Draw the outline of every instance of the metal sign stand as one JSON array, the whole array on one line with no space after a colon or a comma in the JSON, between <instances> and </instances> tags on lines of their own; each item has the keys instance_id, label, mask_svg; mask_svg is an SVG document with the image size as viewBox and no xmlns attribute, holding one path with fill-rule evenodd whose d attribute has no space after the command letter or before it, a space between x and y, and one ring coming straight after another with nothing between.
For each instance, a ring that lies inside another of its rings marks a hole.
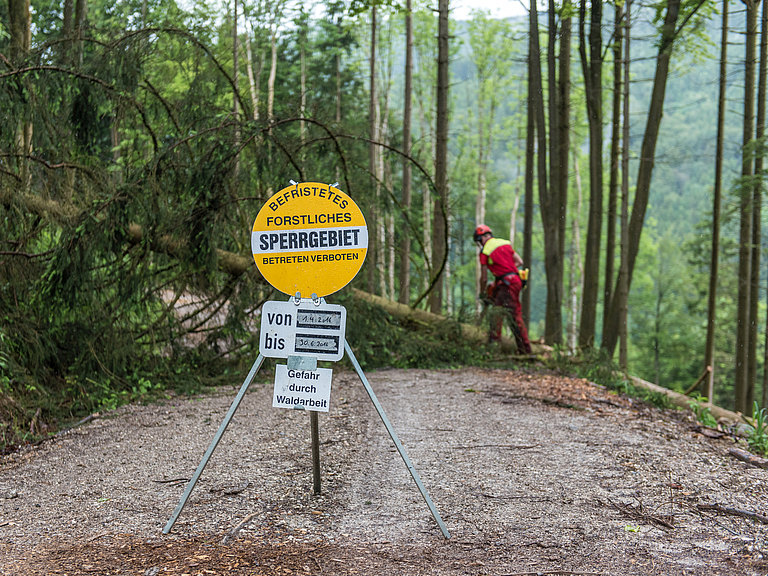
<instances>
[{"instance_id":1,"label":"metal sign stand","mask_svg":"<svg viewBox=\"0 0 768 576\"><path fill-rule=\"evenodd\" d=\"M191 479L188 483L184 492L179 502L169 520L163 530L163 534L168 534L171 530L208 462L241 402L247 390L256 374L260 368L264 360L264 356L260 353L243 383L236 397L232 403L220 426Z\"/></svg>"},{"instance_id":2,"label":"metal sign stand","mask_svg":"<svg viewBox=\"0 0 768 576\"><path fill-rule=\"evenodd\" d=\"M168 534L171 530L188 500L190 495L241 402L247 390L263 362L264 356L259 354L207 450L189 482L180 500L163 530L163 534ZM443 535L447 539L451 538L448 530L415 469L360 366L348 342L344 338L344 348L352 362L359 377L391 438L410 473ZM313 450L313 480L315 493L320 493L319 452L319 447L317 423L317 412L312 411L310 415L315 417L312 421Z\"/></svg>"},{"instance_id":3,"label":"metal sign stand","mask_svg":"<svg viewBox=\"0 0 768 576\"><path fill-rule=\"evenodd\" d=\"M424 499L433 517L438 524L445 539L449 539L450 535L441 517L422 482L418 473L412 464L408 456L395 431L385 413L358 362L351 348L345 338L345 349L354 366L357 373L392 440Z\"/></svg>"}]
</instances>

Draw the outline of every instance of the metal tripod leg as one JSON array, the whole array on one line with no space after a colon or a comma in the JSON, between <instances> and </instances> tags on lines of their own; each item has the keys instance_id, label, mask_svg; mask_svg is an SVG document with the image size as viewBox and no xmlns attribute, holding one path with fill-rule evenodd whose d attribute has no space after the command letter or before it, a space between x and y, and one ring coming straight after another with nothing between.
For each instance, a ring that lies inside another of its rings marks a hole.
<instances>
[{"instance_id":1,"label":"metal tripod leg","mask_svg":"<svg viewBox=\"0 0 768 576\"><path fill-rule=\"evenodd\" d=\"M349 344L345 341L345 350L352 362L370 398L398 451L410 473L423 497L433 517L438 524L445 539L449 539L450 535L445 524L425 488L420 478L418 473L412 464L405 450L384 411L360 366Z\"/></svg>"},{"instance_id":2,"label":"metal tripod leg","mask_svg":"<svg viewBox=\"0 0 768 576\"><path fill-rule=\"evenodd\" d=\"M171 530L208 462L241 402L248 388L264 360L264 357L260 353L246 378L213 439L186 488L181 498L172 515L163 530L163 534L168 534Z\"/></svg>"}]
</instances>

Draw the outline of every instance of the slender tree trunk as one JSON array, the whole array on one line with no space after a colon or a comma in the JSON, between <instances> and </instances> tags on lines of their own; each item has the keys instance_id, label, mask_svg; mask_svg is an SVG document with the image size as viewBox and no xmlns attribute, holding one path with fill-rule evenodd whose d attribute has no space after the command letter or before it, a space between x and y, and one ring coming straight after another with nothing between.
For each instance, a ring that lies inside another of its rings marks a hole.
<instances>
[{"instance_id":1,"label":"slender tree trunk","mask_svg":"<svg viewBox=\"0 0 768 576\"><path fill-rule=\"evenodd\" d=\"M622 46L624 35L624 18L623 3L617 3L614 12L614 38L612 47L613 57L613 75L612 120L610 154L608 202L607 216L603 298L604 307L603 314L602 331L604 339L609 330L610 306L613 297L614 275L616 248L616 226L618 218L618 201L619 179L622 103Z\"/></svg>"},{"instance_id":2,"label":"slender tree trunk","mask_svg":"<svg viewBox=\"0 0 768 576\"><path fill-rule=\"evenodd\" d=\"M8 0L10 43L9 60L12 65L17 66L21 64L28 54L31 46L31 23L30 4L29 0ZM18 126L16 135L17 149L21 159L17 163L20 180L22 184L22 191L27 192L31 186L31 176L28 159L32 151L32 144L33 126L31 121L21 120ZM16 88L22 89L17 83Z\"/></svg>"},{"instance_id":3,"label":"slender tree trunk","mask_svg":"<svg viewBox=\"0 0 768 576\"><path fill-rule=\"evenodd\" d=\"M443 307L446 314L452 316L455 314L454 305L454 301L451 289L452 285L452 271L450 258L446 258L445 262L443 287L444 299L444 303ZM450 254L452 252L453 240L449 234L446 241L446 254ZM452 219L450 212L447 215L446 227L450 231Z\"/></svg>"},{"instance_id":4,"label":"slender tree trunk","mask_svg":"<svg viewBox=\"0 0 768 576\"><path fill-rule=\"evenodd\" d=\"M62 13L62 36L66 39L70 39L73 33L74 7L74 0L65 0L63 4ZM9 7L12 2L15 0L9 0Z\"/></svg>"},{"instance_id":5,"label":"slender tree trunk","mask_svg":"<svg viewBox=\"0 0 768 576\"><path fill-rule=\"evenodd\" d=\"M412 150L411 133L413 75L413 37L412 0L407 0L406 6L405 25L406 31L404 97L403 122L403 150L405 157L403 161L402 190L401 202L404 214L409 217L412 199L411 187L412 183L412 170L410 157ZM410 270L411 232L410 221L408 217L401 229L400 257L399 292L398 302L406 305L410 303Z\"/></svg>"},{"instance_id":6,"label":"slender tree trunk","mask_svg":"<svg viewBox=\"0 0 768 576\"><path fill-rule=\"evenodd\" d=\"M422 235L423 255L425 262L424 270L428 273L422 274L422 290L427 290L429 286L431 272L433 268L432 259L432 208L433 204L431 188L426 181L422 181L422 201L421 212L423 225L422 230ZM423 106L418 106L419 119L421 134L430 134L430 127ZM434 138L430 138L430 157L435 158L435 143Z\"/></svg>"},{"instance_id":7,"label":"slender tree trunk","mask_svg":"<svg viewBox=\"0 0 768 576\"><path fill-rule=\"evenodd\" d=\"M85 26L87 15L87 0L75 0L74 28L73 26L74 47L73 62L78 66L82 65L83 61L83 33Z\"/></svg>"},{"instance_id":8,"label":"slender tree trunk","mask_svg":"<svg viewBox=\"0 0 768 576\"><path fill-rule=\"evenodd\" d=\"M478 154L477 164L478 168L477 194L475 200L475 225L485 224L486 192L486 174L484 166L483 133L483 116L482 109L479 109L477 118L479 135ZM482 275L482 268L479 259L475 259L474 276L474 286L479 286ZM476 302L475 312L479 315L482 311L483 303L479 298Z\"/></svg>"},{"instance_id":9,"label":"slender tree trunk","mask_svg":"<svg viewBox=\"0 0 768 576\"><path fill-rule=\"evenodd\" d=\"M707 378L702 383L700 394L708 399L711 404L714 398L715 352L715 343L718 279L719 275L720 231L723 161L724 134L726 106L727 70L728 20L729 0L723 0L721 40L721 53L719 75L718 115L717 123L713 205L711 249L710 260L710 272L708 298L707 329L705 353L705 368L709 370Z\"/></svg>"},{"instance_id":10,"label":"slender tree trunk","mask_svg":"<svg viewBox=\"0 0 768 576\"><path fill-rule=\"evenodd\" d=\"M268 77L267 92L267 118L270 123L272 123L274 119L274 108L275 88L277 64L277 26L275 23L275 28L271 33L270 39L271 53L271 61L270 72Z\"/></svg>"},{"instance_id":11,"label":"slender tree trunk","mask_svg":"<svg viewBox=\"0 0 768 576\"><path fill-rule=\"evenodd\" d=\"M677 32L676 28L680 7L680 0L668 0L657 57L650 105L640 154L635 196L629 222L628 249L626 268L623 272L627 278L621 278L622 270L617 284L626 281L627 291L630 287L636 257L639 250L640 242L650 191L650 186L655 159L655 151L662 117L672 49ZM619 308L627 304L614 296L609 311L609 328L604 337L603 346L612 356L618 340L620 319ZM627 9L627 22L629 22L629 10Z\"/></svg>"},{"instance_id":12,"label":"slender tree trunk","mask_svg":"<svg viewBox=\"0 0 768 576\"><path fill-rule=\"evenodd\" d=\"M517 245L516 244L516 237L517 231L516 227L518 210L519 210L520 199L520 195L519 191L514 194L513 206L510 212L510 226L509 239L513 246Z\"/></svg>"},{"instance_id":13,"label":"slender tree trunk","mask_svg":"<svg viewBox=\"0 0 768 576\"><path fill-rule=\"evenodd\" d=\"M263 63L263 56L260 56L259 63L259 68L256 74L254 74L254 62L250 34L246 38L247 78L248 76L252 108L252 117L254 121L258 121L259 117L259 87L258 82L262 73ZM252 28L251 33L254 33Z\"/></svg>"},{"instance_id":14,"label":"slender tree trunk","mask_svg":"<svg viewBox=\"0 0 768 576\"><path fill-rule=\"evenodd\" d=\"M232 34L233 44L233 119L235 123L234 136L234 150L239 150L240 144L239 113L240 115L238 94L239 90L239 53L238 30L238 1L234 0L233 5L233 30ZM240 158L239 153L236 153L233 182L234 184L233 195L236 196L237 186L237 182L240 170Z\"/></svg>"},{"instance_id":15,"label":"slender tree trunk","mask_svg":"<svg viewBox=\"0 0 768 576\"><path fill-rule=\"evenodd\" d=\"M579 312L582 308L579 296L579 286L583 281L583 269L581 265L581 255L579 216L581 212L582 198L582 186L578 158L574 153L574 176L577 195L576 214L572 219L571 234L570 260L571 264L569 275L569 310L567 334L567 343L569 351L574 352L578 345L578 324Z\"/></svg>"},{"instance_id":16,"label":"slender tree trunk","mask_svg":"<svg viewBox=\"0 0 768 576\"><path fill-rule=\"evenodd\" d=\"M662 307L665 294L664 278L662 262L662 258L665 258L660 246L657 252L657 270L656 293L656 302L654 323L653 348L655 385L661 386L661 350L662 328Z\"/></svg>"},{"instance_id":17,"label":"slender tree trunk","mask_svg":"<svg viewBox=\"0 0 768 576\"><path fill-rule=\"evenodd\" d=\"M571 49L572 29L572 0L562 0L562 17L560 29L557 89L558 93L557 104L559 108L557 117L558 122L555 146L557 150L558 175L557 188L558 207L560 270L559 276L561 284L560 293L563 294L566 235L568 218L567 214L569 190L570 128Z\"/></svg>"},{"instance_id":18,"label":"slender tree trunk","mask_svg":"<svg viewBox=\"0 0 768 576\"><path fill-rule=\"evenodd\" d=\"M378 204L381 208L381 213L378 217L380 246L378 259L381 278L382 295L393 300L397 299L394 282L395 274L395 236L392 173L391 163L387 162L382 148L377 146L377 181L379 185L376 192L383 197ZM385 147L391 146L389 126L390 110L389 106L394 68L391 49L385 62L381 62L380 72L383 77L379 91L381 95L377 102L379 109L377 116L379 118L378 139Z\"/></svg>"},{"instance_id":19,"label":"slender tree trunk","mask_svg":"<svg viewBox=\"0 0 768 576\"><path fill-rule=\"evenodd\" d=\"M383 154L379 154L380 158L379 161L385 189L389 192L386 197L386 211L383 220L384 237L383 242L386 247L386 293L388 298L392 300L397 300L395 283L396 267L396 249L394 208L392 199L393 183L393 178L392 167L390 163L386 162ZM388 123L389 112L388 109L388 98L387 96L382 132L385 144L391 145L389 136Z\"/></svg>"},{"instance_id":20,"label":"slender tree trunk","mask_svg":"<svg viewBox=\"0 0 768 576\"><path fill-rule=\"evenodd\" d=\"M9 31L10 33L10 49L9 56L12 63L16 64L29 52L31 41L31 25L30 0L8 0Z\"/></svg>"},{"instance_id":21,"label":"slender tree trunk","mask_svg":"<svg viewBox=\"0 0 768 576\"><path fill-rule=\"evenodd\" d=\"M422 221L425 223L422 235L422 240L424 247L424 252L426 263L426 269L427 273L423 275L423 287L425 291L428 287L430 282L430 276L429 272L433 269L432 258L433 252L432 243L433 235L432 230L433 214L433 207L432 190L425 181L422 185Z\"/></svg>"},{"instance_id":22,"label":"slender tree trunk","mask_svg":"<svg viewBox=\"0 0 768 576\"><path fill-rule=\"evenodd\" d=\"M434 200L433 221L432 262L435 279L429 298L430 311L437 314L441 313L443 300L443 274L447 255L448 185L447 178L448 174L447 159L449 116L449 0L438 0L438 51L437 74L436 109L435 185L437 196Z\"/></svg>"},{"instance_id":23,"label":"slender tree trunk","mask_svg":"<svg viewBox=\"0 0 768 576\"><path fill-rule=\"evenodd\" d=\"M547 16L548 20L547 35L548 46L546 54L548 97L549 134L549 174L550 178L549 193L549 205L553 217L551 223L558 227L558 248L560 244L560 236L559 232L561 224L557 218L560 209L558 193L560 192L560 173L562 166L559 156L560 147L557 139L560 135L560 116L561 109L559 102L560 92L557 80L557 38L558 34L557 17L557 8L555 0L548 0L548 9Z\"/></svg>"},{"instance_id":24,"label":"slender tree trunk","mask_svg":"<svg viewBox=\"0 0 768 576\"><path fill-rule=\"evenodd\" d=\"M762 205L764 152L763 145L759 143L756 153L754 171L756 177L753 186L752 234L751 251L750 306L750 343L748 371L748 384L746 404L750 415L755 395L755 384L757 380L757 355L760 279L761 227L761 209ZM766 6L767 2L763 2L761 24L759 70L757 96L757 113L755 135L755 142L761 143L765 133L766 109L766 74L768 63L768 26L766 20Z\"/></svg>"},{"instance_id":25,"label":"slender tree trunk","mask_svg":"<svg viewBox=\"0 0 768 576\"><path fill-rule=\"evenodd\" d=\"M754 0L747 0L747 26L745 64L743 134L742 185L739 208L740 220L737 328L736 355L736 370L734 378L735 406L734 411L747 413L751 384L748 379L750 358L750 334L751 308L750 303L752 264L752 254L750 246L752 239L752 222L753 199L751 179L754 174L754 155L750 147L754 135L755 79L755 70L758 2Z\"/></svg>"},{"instance_id":26,"label":"slender tree trunk","mask_svg":"<svg viewBox=\"0 0 768 576\"><path fill-rule=\"evenodd\" d=\"M336 46L334 59L335 85L335 119L337 127L341 125L342 113L342 76L341 72L342 66L342 52L340 48ZM342 27L342 21L341 17L338 17L336 23L337 33L341 31ZM338 182L341 178L341 170L337 163L337 166L335 172L336 179Z\"/></svg>"},{"instance_id":27,"label":"slender tree trunk","mask_svg":"<svg viewBox=\"0 0 768 576\"><path fill-rule=\"evenodd\" d=\"M544 235L545 268L547 288L545 322L545 342L555 345L562 341L562 313L560 308L562 301L562 289L560 241L560 224L558 220L560 212L559 199L557 195L557 187L558 177L550 172L552 185L549 184L547 170L547 129L544 110L540 52L538 37L538 14L536 3L532 3L530 11L530 32L533 42L532 90L535 104L536 131L538 146L538 177L539 199ZM559 127L558 114L559 108L553 105L553 99L550 95L550 126ZM554 63L550 57L549 71L550 77L554 77ZM557 170L558 164L550 161L550 170ZM550 30L550 45L552 41L552 30Z\"/></svg>"},{"instance_id":28,"label":"slender tree trunk","mask_svg":"<svg viewBox=\"0 0 768 576\"><path fill-rule=\"evenodd\" d=\"M388 194L381 194L384 186L384 156L377 147L375 155L375 178L376 202L379 212L376 216L377 235L376 256L377 268L379 279L379 294L386 298L394 299L394 295L388 291L387 280L388 275L387 266L387 239L386 222L391 211ZM376 128L377 138L384 145L388 144L387 132L388 128L387 122L388 114L387 96L384 96L383 111L378 99L376 104L377 118L381 118L381 124Z\"/></svg>"},{"instance_id":29,"label":"slender tree trunk","mask_svg":"<svg viewBox=\"0 0 768 576\"><path fill-rule=\"evenodd\" d=\"M623 84L623 127L622 160L622 177L620 243L621 250L619 280L616 292L616 298L618 302L618 312L617 316L619 321L618 332L620 342L619 359L619 367L626 372L628 368L628 349L627 334L628 312L629 278L629 226L628 222L629 202L629 159L630 137L630 94L629 75L631 39L631 0L626 0L623 70L623 76L625 80Z\"/></svg>"},{"instance_id":30,"label":"slender tree trunk","mask_svg":"<svg viewBox=\"0 0 768 576\"><path fill-rule=\"evenodd\" d=\"M581 349L594 346L599 285L603 200L603 152L602 67L603 63L601 30L602 22L602 2L592 2L589 39L589 58L587 54L585 25L586 17L586 0L580 0L580 23L579 46L585 85L585 91L589 129L589 163L590 185L589 212L584 263L582 305L578 344Z\"/></svg>"},{"instance_id":31,"label":"slender tree trunk","mask_svg":"<svg viewBox=\"0 0 768 576\"><path fill-rule=\"evenodd\" d=\"M369 249L369 261L367 271L368 292L376 293L376 276L377 269L380 264L378 260L378 199L379 195L378 184L375 177L376 171L376 157L377 153L376 146L378 121L377 113L376 68L377 30L377 9L374 3L371 8L371 43L369 59L369 134L370 138L369 151L369 167L374 195L374 208L369 214L369 229L373 231L371 235Z\"/></svg>"},{"instance_id":32,"label":"slender tree trunk","mask_svg":"<svg viewBox=\"0 0 768 576\"><path fill-rule=\"evenodd\" d=\"M337 47L335 51L334 66L335 80L336 84L335 89L335 118L337 126L340 125L342 118L342 50ZM341 35L342 29L342 17L338 16L336 22L337 34Z\"/></svg>"},{"instance_id":33,"label":"slender tree trunk","mask_svg":"<svg viewBox=\"0 0 768 576\"><path fill-rule=\"evenodd\" d=\"M534 64L533 45L533 35L529 34L527 65L527 92L525 160L524 191L525 196L524 205L524 229L523 260L529 267L532 259L532 238L533 216L535 167L535 142L536 131L535 108L535 96L533 92L533 68ZM530 318L531 289L523 291L522 304L524 321L529 324Z\"/></svg>"},{"instance_id":34,"label":"slender tree trunk","mask_svg":"<svg viewBox=\"0 0 768 576\"><path fill-rule=\"evenodd\" d=\"M302 23L300 54L300 87L301 91L300 98L300 113L301 117L300 124L300 139L302 147L302 158L304 155L304 149L306 142L306 123L304 119L306 116L307 92L307 74L306 51L306 24Z\"/></svg>"},{"instance_id":35,"label":"slender tree trunk","mask_svg":"<svg viewBox=\"0 0 768 576\"><path fill-rule=\"evenodd\" d=\"M477 179L477 192L475 206L475 224L484 224L486 219L485 215L486 201L486 178L485 151L483 145L483 121L481 120L483 113L482 107L478 111L478 132L479 139L477 165L478 170Z\"/></svg>"}]
</instances>

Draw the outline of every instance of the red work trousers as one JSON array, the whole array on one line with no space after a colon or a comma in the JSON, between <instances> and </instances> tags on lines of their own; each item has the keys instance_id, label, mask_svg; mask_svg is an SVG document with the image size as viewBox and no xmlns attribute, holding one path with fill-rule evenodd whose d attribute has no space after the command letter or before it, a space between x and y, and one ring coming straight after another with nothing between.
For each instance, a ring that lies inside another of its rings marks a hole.
<instances>
[{"instance_id":1,"label":"red work trousers","mask_svg":"<svg viewBox=\"0 0 768 576\"><path fill-rule=\"evenodd\" d=\"M531 354L531 346L528 336L527 329L522 316L522 308L519 297L522 289L522 281L518 275L508 275L505 280L498 280L494 283L492 295L494 304L502 309L502 314L491 314L490 341L500 341L504 319L507 317L517 345L518 352L522 354Z\"/></svg>"}]
</instances>

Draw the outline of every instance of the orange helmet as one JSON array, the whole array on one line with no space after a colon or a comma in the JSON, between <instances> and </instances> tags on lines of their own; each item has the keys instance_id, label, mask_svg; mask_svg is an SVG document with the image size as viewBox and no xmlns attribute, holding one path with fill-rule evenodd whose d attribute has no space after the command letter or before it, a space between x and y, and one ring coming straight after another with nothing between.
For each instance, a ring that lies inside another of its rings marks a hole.
<instances>
[{"instance_id":1,"label":"orange helmet","mask_svg":"<svg viewBox=\"0 0 768 576\"><path fill-rule=\"evenodd\" d=\"M485 234L492 234L492 230L486 225L482 224L476 227L474 234L474 241L476 242Z\"/></svg>"}]
</instances>

